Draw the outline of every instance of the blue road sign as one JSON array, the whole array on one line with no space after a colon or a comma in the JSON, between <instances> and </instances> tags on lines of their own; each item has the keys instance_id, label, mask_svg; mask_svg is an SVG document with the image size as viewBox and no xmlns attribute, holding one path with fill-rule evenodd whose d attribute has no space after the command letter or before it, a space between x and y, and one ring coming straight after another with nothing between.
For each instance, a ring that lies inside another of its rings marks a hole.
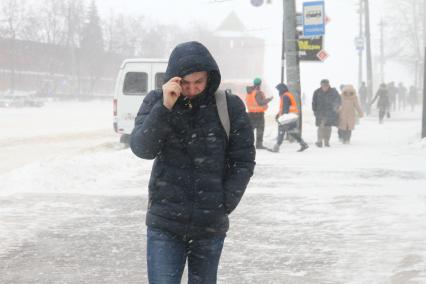
<instances>
[{"instance_id":1,"label":"blue road sign","mask_svg":"<svg viewBox=\"0 0 426 284\"><path fill-rule=\"evenodd\" d=\"M324 1L316 1L314 2L303 2L303 34L308 37L315 36L320 36L325 34L325 18Z\"/></svg>"}]
</instances>

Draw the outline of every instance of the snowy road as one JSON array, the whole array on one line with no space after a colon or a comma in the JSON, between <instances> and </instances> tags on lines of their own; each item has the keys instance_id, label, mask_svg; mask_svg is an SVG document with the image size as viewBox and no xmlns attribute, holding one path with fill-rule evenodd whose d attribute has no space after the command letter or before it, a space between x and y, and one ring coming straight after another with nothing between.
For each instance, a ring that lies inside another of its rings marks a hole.
<instances>
[{"instance_id":1,"label":"snowy road","mask_svg":"<svg viewBox=\"0 0 426 284\"><path fill-rule=\"evenodd\" d=\"M420 117L418 113L397 113L383 125L378 125L376 118L365 118L354 133L353 144L341 146L334 140L330 149L309 148L305 153L296 153L297 145L287 143L280 153L258 152L255 175L240 206L231 217L231 229L226 240L219 272L219 283L426 283L426 141L419 141ZM34 121L45 121L45 128L21 129L0 138L1 151L0 174L0 283L146 283L145 244L145 230L146 187L152 162L139 160L126 149L121 149L116 145L117 137L110 132L110 103L76 103L59 107L65 117L71 118L67 127L63 127L65 121L48 119L59 108L46 106L44 114L25 109L0 114L1 122L17 116L19 111ZM315 135L311 117L307 113L304 126L305 139L312 145ZM266 139L272 143L275 135L275 127L269 127ZM27 121L19 120L14 123L24 126Z\"/></svg>"}]
</instances>

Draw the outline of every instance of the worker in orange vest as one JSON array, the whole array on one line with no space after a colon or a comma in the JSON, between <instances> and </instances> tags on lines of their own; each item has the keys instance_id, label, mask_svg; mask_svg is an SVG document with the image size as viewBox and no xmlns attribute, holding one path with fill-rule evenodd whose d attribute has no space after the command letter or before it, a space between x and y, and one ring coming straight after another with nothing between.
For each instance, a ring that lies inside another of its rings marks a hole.
<instances>
[{"instance_id":1,"label":"worker in orange vest","mask_svg":"<svg viewBox=\"0 0 426 284\"><path fill-rule=\"evenodd\" d=\"M280 83L276 87L279 93L280 99L280 106L279 111L275 117L278 123L278 133L277 142L274 146L272 150L274 152L279 152L279 149L284 140L284 136L286 132L292 137L299 143L301 147L298 151L301 152L305 150L309 147L307 143L302 139L299 129L299 110L295 99L293 94L289 91L287 85Z\"/></svg>"},{"instance_id":2,"label":"worker in orange vest","mask_svg":"<svg viewBox=\"0 0 426 284\"><path fill-rule=\"evenodd\" d=\"M248 92L246 96L246 105L248 110L248 114L253 130L256 130L256 149L266 149L263 145L263 137L265 125L265 120L264 116L266 111L268 107L268 103L273 99L271 98L266 98L264 92L260 88L262 81L260 78L255 78L253 81L253 85L251 88L247 88Z\"/></svg>"}]
</instances>

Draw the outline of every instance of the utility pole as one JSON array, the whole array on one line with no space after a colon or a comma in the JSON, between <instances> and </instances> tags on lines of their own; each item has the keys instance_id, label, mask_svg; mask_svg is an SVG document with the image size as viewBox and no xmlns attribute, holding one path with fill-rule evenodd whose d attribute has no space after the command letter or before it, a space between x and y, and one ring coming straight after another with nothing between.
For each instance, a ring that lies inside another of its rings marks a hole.
<instances>
[{"instance_id":1,"label":"utility pole","mask_svg":"<svg viewBox=\"0 0 426 284\"><path fill-rule=\"evenodd\" d=\"M283 1L283 18L282 37L282 45L281 64L281 83L284 83L285 69L285 28L286 20L285 15L286 1Z\"/></svg>"},{"instance_id":2,"label":"utility pole","mask_svg":"<svg viewBox=\"0 0 426 284\"><path fill-rule=\"evenodd\" d=\"M379 25L380 27L380 76L381 82L379 83L384 83L385 81L385 65L384 46L384 28L385 24L383 20L384 19L382 19Z\"/></svg>"},{"instance_id":3,"label":"utility pole","mask_svg":"<svg viewBox=\"0 0 426 284\"><path fill-rule=\"evenodd\" d=\"M424 0L423 3L423 45L426 46L426 0Z\"/></svg>"},{"instance_id":4,"label":"utility pole","mask_svg":"<svg viewBox=\"0 0 426 284\"><path fill-rule=\"evenodd\" d=\"M364 46L358 48L358 55L359 59L358 68L358 88L362 86L361 85L363 80L363 50ZM363 24L363 0L360 0L359 3L359 37L358 35L359 41L364 41Z\"/></svg>"},{"instance_id":5,"label":"utility pole","mask_svg":"<svg viewBox=\"0 0 426 284\"><path fill-rule=\"evenodd\" d=\"M423 46L425 46L426 48L426 0L423 0ZM424 58L426 58L426 50L424 54ZM426 70L423 70L423 72L426 72Z\"/></svg>"},{"instance_id":6,"label":"utility pole","mask_svg":"<svg viewBox=\"0 0 426 284\"><path fill-rule=\"evenodd\" d=\"M423 78L423 105L422 122L422 138L425 138L426 136L426 45L425 43L424 57L424 61Z\"/></svg>"},{"instance_id":7,"label":"utility pole","mask_svg":"<svg viewBox=\"0 0 426 284\"><path fill-rule=\"evenodd\" d=\"M299 60L298 39L296 19L296 5L295 0L284 0L283 2L284 14L284 33L285 37L284 44L285 42L286 67L287 71L286 78L289 89L295 96L300 112L300 122L299 126L301 127L302 123L302 111L301 96L300 75Z\"/></svg>"},{"instance_id":8,"label":"utility pole","mask_svg":"<svg viewBox=\"0 0 426 284\"><path fill-rule=\"evenodd\" d=\"M366 41L366 45L367 67L367 93L368 101L372 101L373 92L374 88L373 87L373 72L372 65L371 44L370 23L369 4L369 0L364 0L365 10L365 23Z\"/></svg>"}]
</instances>

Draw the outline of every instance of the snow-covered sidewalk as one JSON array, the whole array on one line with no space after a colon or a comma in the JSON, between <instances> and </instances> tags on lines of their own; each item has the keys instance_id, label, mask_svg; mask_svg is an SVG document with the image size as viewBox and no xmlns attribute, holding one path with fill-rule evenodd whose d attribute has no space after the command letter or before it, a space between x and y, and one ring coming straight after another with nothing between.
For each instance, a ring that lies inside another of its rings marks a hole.
<instances>
[{"instance_id":1,"label":"snow-covered sidewalk","mask_svg":"<svg viewBox=\"0 0 426 284\"><path fill-rule=\"evenodd\" d=\"M255 174L239 207L231 217L231 228L225 243L219 274L219 283L426 283L426 152L426 141L419 140L420 113L396 113L381 126L373 116L363 119L353 134L352 145L339 145L335 129L331 148L316 148L313 144L316 133L311 115L307 112L304 119L304 138L312 147L302 153L296 153L298 145L286 143L278 154L258 150ZM109 117L110 109L104 104L76 104L62 108L61 113L71 118L76 128L84 124L92 144L63 141L58 143L61 148L73 148L65 155L55 154L45 158L38 156L31 160L0 174L0 283L146 283L145 244L145 229L144 222L149 174L152 162L138 159L127 149L120 149L117 145L118 137L102 131L111 122L100 120L91 126L84 121L93 107L99 118ZM276 134L275 126L272 122L268 127L265 139L272 145ZM19 158L20 149L31 146L30 142L14 146L14 154ZM57 135L53 126L42 135ZM95 139L91 136L95 131L101 136ZM38 151L40 143L34 143L34 151Z\"/></svg>"}]
</instances>

